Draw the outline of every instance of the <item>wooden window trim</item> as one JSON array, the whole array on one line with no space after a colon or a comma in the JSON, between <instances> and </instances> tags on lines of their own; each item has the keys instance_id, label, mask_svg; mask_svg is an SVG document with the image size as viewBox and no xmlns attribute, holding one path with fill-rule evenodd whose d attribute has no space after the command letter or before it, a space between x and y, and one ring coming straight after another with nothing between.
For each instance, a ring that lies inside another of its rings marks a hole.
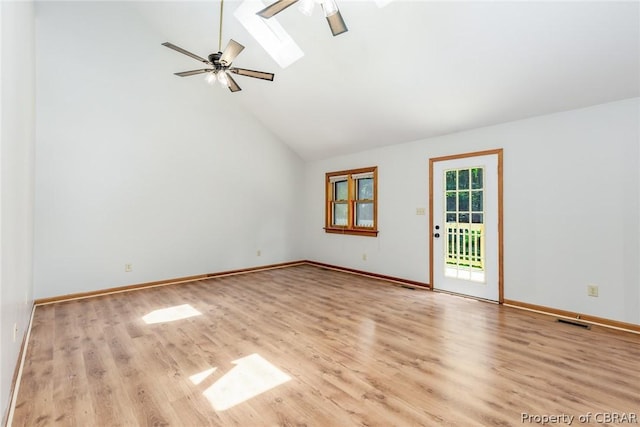
<instances>
[{"instance_id":1,"label":"wooden window trim","mask_svg":"<svg viewBox=\"0 0 640 427\"><path fill-rule=\"evenodd\" d=\"M325 225L324 229L326 233L352 235L358 235L372 237L376 237L378 234L377 204L378 196L377 185L378 181L377 174L377 167L362 168L332 172L326 173L325 184ZM363 227L355 225L355 206L358 201L356 198L356 180L351 177L362 173L373 173L373 199L362 200L373 204L373 227ZM341 177L346 175L348 184L347 222L347 226L338 226L332 224L332 206L334 202L333 197L333 184L331 180L334 177Z\"/></svg>"}]
</instances>

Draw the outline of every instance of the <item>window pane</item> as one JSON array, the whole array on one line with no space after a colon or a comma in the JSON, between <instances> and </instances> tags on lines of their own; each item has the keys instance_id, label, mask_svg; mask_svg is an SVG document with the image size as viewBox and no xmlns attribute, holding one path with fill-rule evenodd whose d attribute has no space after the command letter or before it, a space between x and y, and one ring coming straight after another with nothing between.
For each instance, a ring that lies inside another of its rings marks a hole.
<instances>
[{"instance_id":1,"label":"window pane","mask_svg":"<svg viewBox=\"0 0 640 427\"><path fill-rule=\"evenodd\" d=\"M333 225L343 226L347 226L347 214L348 208L347 210L348 205L344 203L337 203L333 205Z\"/></svg>"},{"instance_id":2,"label":"window pane","mask_svg":"<svg viewBox=\"0 0 640 427\"><path fill-rule=\"evenodd\" d=\"M462 169L458 171L459 175L458 176L458 189L463 190L469 189L469 169Z\"/></svg>"},{"instance_id":3,"label":"window pane","mask_svg":"<svg viewBox=\"0 0 640 427\"><path fill-rule=\"evenodd\" d=\"M483 214L479 213L472 213L472 223L476 223L481 224L483 223Z\"/></svg>"},{"instance_id":4,"label":"window pane","mask_svg":"<svg viewBox=\"0 0 640 427\"><path fill-rule=\"evenodd\" d=\"M455 190L457 186L456 174L456 170L449 170L451 171L446 171L446 190Z\"/></svg>"},{"instance_id":5,"label":"window pane","mask_svg":"<svg viewBox=\"0 0 640 427\"><path fill-rule=\"evenodd\" d=\"M446 195L446 206L447 204L446 210L449 211L456 211L456 193L454 192L447 192Z\"/></svg>"},{"instance_id":6,"label":"window pane","mask_svg":"<svg viewBox=\"0 0 640 427\"><path fill-rule=\"evenodd\" d=\"M467 191L462 191L458 193L458 210L461 211L469 211L469 192Z\"/></svg>"},{"instance_id":7,"label":"window pane","mask_svg":"<svg viewBox=\"0 0 640 427\"><path fill-rule=\"evenodd\" d=\"M483 187L483 168L473 168L471 171L471 185L472 189L482 189Z\"/></svg>"},{"instance_id":8,"label":"window pane","mask_svg":"<svg viewBox=\"0 0 640 427\"><path fill-rule=\"evenodd\" d=\"M458 215L458 222L461 223L469 223L469 214L467 213L462 213Z\"/></svg>"},{"instance_id":9,"label":"window pane","mask_svg":"<svg viewBox=\"0 0 640 427\"><path fill-rule=\"evenodd\" d=\"M471 211L482 211L483 209L483 192L481 191L473 191L472 194L472 204L471 202L472 207Z\"/></svg>"},{"instance_id":10,"label":"window pane","mask_svg":"<svg viewBox=\"0 0 640 427\"><path fill-rule=\"evenodd\" d=\"M374 227L374 215L373 203L356 203L356 225L362 227Z\"/></svg>"},{"instance_id":11,"label":"window pane","mask_svg":"<svg viewBox=\"0 0 640 427\"><path fill-rule=\"evenodd\" d=\"M348 198L348 188L347 181L338 181L334 183L334 200L347 200Z\"/></svg>"},{"instance_id":12,"label":"window pane","mask_svg":"<svg viewBox=\"0 0 640 427\"><path fill-rule=\"evenodd\" d=\"M373 178L365 178L357 180L358 198L360 200L367 200L365 199L372 200L373 198Z\"/></svg>"}]
</instances>

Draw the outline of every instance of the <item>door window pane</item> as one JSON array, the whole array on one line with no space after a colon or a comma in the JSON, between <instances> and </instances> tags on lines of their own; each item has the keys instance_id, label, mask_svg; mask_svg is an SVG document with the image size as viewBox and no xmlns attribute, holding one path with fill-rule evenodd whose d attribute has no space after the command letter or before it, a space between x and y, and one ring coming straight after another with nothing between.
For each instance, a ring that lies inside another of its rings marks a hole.
<instances>
[{"instance_id":1,"label":"door window pane","mask_svg":"<svg viewBox=\"0 0 640 427\"><path fill-rule=\"evenodd\" d=\"M374 218L374 214L373 203L356 203L356 225L362 227L373 227Z\"/></svg>"},{"instance_id":2,"label":"door window pane","mask_svg":"<svg viewBox=\"0 0 640 427\"><path fill-rule=\"evenodd\" d=\"M473 191L472 194L471 210L474 211L482 211L483 209L483 192L481 191Z\"/></svg>"},{"instance_id":3,"label":"door window pane","mask_svg":"<svg viewBox=\"0 0 640 427\"><path fill-rule=\"evenodd\" d=\"M446 190L456 190L457 186L457 181L456 176L457 174L455 170L449 170L451 171L446 171Z\"/></svg>"},{"instance_id":4,"label":"door window pane","mask_svg":"<svg viewBox=\"0 0 640 427\"><path fill-rule=\"evenodd\" d=\"M446 195L446 211L456 211L456 205L457 207L456 200L456 192L447 192Z\"/></svg>"},{"instance_id":5,"label":"door window pane","mask_svg":"<svg viewBox=\"0 0 640 427\"><path fill-rule=\"evenodd\" d=\"M357 192L359 200L369 200L373 199L373 178L365 178L357 180Z\"/></svg>"},{"instance_id":6,"label":"door window pane","mask_svg":"<svg viewBox=\"0 0 640 427\"><path fill-rule=\"evenodd\" d=\"M458 171L458 189L460 190L464 190L469 189L469 169L462 169Z\"/></svg>"},{"instance_id":7,"label":"door window pane","mask_svg":"<svg viewBox=\"0 0 640 427\"><path fill-rule=\"evenodd\" d=\"M334 185L334 200L347 200L348 198L348 188L347 181L337 181Z\"/></svg>"},{"instance_id":8,"label":"door window pane","mask_svg":"<svg viewBox=\"0 0 640 427\"><path fill-rule=\"evenodd\" d=\"M471 188L474 189L482 189L483 187L483 168L473 168L471 171Z\"/></svg>"},{"instance_id":9,"label":"door window pane","mask_svg":"<svg viewBox=\"0 0 640 427\"><path fill-rule=\"evenodd\" d=\"M469 192L467 191L462 191L458 193L458 210L461 211L469 211Z\"/></svg>"},{"instance_id":10,"label":"door window pane","mask_svg":"<svg viewBox=\"0 0 640 427\"><path fill-rule=\"evenodd\" d=\"M446 189L444 193L446 207L445 211L446 223L444 235L446 239L444 248L446 252L443 268L445 276L468 280L484 282L484 257L483 253L484 237L484 208L483 177L484 169L480 167L444 171L446 184Z\"/></svg>"}]
</instances>

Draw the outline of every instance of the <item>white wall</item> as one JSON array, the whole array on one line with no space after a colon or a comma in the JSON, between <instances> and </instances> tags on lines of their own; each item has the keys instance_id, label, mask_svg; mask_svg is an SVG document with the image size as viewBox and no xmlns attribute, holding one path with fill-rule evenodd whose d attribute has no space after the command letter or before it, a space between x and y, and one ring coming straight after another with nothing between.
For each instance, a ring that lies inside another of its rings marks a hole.
<instances>
[{"instance_id":1,"label":"white wall","mask_svg":"<svg viewBox=\"0 0 640 427\"><path fill-rule=\"evenodd\" d=\"M0 366L0 414L6 415L10 397L9 393L21 343L26 331L31 311L33 289L32 278L33 224L33 185L34 111L35 107L34 88L34 41L33 2L11 2L1 1L0 6L0 75L0 127L1 131L0 148ZM14 324L18 330L14 341Z\"/></svg>"},{"instance_id":2,"label":"white wall","mask_svg":"<svg viewBox=\"0 0 640 427\"><path fill-rule=\"evenodd\" d=\"M428 216L416 216L416 207L428 208L428 158L495 148L504 148L504 244L505 298L627 322L640 324L640 224L639 189L640 99L627 100L525 120L308 163L306 173L305 257L312 260L424 282L429 282ZM375 238L324 233L324 172L375 165L379 166L379 236ZM586 286L591 283L599 285L599 298L587 297ZM362 260L362 253L367 253L367 261Z\"/></svg>"},{"instance_id":3,"label":"white wall","mask_svg":"<svg viewBox=\"0 0 640 427\"><path fill-rule=\"evenodd\" d=\"M34 297L43 298L165 279L296 260L300 258L297 242L300 229L297 194L302 190L303 161L240 108L234 98L238 96L221 87L208 87L201 78L181 79L172 75L175 65L167 59L179 55L159 45L167 39L141 18L137 8L152 7L154 3L101 2L37 3L37 126ZM132 263L133 272L124 273L124 263Z\"/></svg>"}]
</instances>

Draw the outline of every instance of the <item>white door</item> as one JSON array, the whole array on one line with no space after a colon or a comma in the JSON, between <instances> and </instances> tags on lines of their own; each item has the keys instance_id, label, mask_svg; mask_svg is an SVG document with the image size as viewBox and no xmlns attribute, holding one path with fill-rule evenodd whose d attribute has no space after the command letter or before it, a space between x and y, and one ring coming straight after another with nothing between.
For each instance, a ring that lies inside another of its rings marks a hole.
<instances>
[{"instance_id":1,"label":"white door","mask_svg":"<svg viewBox=\"0 0 640 427\"><path fill-rule=\"evenodd\" d=\"M502 150L488 152L431 159L431 191L432 197L431 228L432 249L431 266L431 283L434 289L442 290L499 302L502 296L500 278L500 228L499 173Z\"/></svg>"}]
</instances>

